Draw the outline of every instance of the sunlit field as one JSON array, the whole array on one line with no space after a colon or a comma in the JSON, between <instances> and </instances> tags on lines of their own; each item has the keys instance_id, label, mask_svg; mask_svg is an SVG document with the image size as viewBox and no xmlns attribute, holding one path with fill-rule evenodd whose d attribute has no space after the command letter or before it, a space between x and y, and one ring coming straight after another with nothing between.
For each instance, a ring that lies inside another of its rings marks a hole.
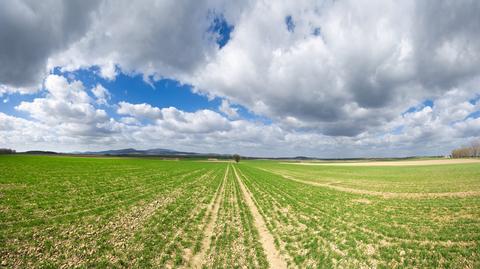
<instances>
[{"instance_id":1,"label":"sunlit field","mask_svg":"<svg viewBox=\"0 0 480 269\"><path fill-rule=\"evenodd\" d=\"M213 162L192 160L163 160L151 158L109 158L26 156L0 156L0 265L6 268L63 267L100 268L104 267L211 268L332 268L401 268L406 267L429 268L480 268L480 163L437 164L405 166L372 165L366 166L324 164L320 165L305 165L272 161Z\"/></svg>"}]
</instances>

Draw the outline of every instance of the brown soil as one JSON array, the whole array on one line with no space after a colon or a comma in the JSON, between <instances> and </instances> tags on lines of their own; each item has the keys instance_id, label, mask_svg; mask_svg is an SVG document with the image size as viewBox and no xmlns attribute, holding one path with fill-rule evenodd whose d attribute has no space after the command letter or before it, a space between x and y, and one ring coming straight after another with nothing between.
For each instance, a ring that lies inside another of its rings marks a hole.
<instances>
[{"instance_id":1,"label":"brown soil","mask_svg":"<svg viewBox=\"0 0 480 269\"><path fill-rule=\"evenodd\" d=\"M361 199L356 199L352 200L353 202L361 204L369 204L373 203L369 200L364 198L359 198Z\"/></svg>"},{"instance_id":2,"label":"brown soil","mask_svg":"<svg viewBox=\"0 0 480 269\"><path fill-rule=\"evenodd\" d=\"M207 216L210 216L204 232L204 237L201 244L200 252L193 256L190 261L190 268L202 268L202 264L204 260L205 255L211 243L211 239L214 232L214 225L216 222L224 190L225 181L228 174L229 167L228 165L223 179L222 184L220 188L215 195L215 196L208 208Z\"/></svg>"}]
</instances>

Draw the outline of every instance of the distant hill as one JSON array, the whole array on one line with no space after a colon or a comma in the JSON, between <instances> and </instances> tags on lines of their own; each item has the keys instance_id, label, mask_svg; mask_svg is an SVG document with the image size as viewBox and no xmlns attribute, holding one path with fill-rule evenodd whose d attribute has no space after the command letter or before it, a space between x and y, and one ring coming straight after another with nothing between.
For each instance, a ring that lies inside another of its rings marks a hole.
<instances>
[{"instance_id":1,"label":"distant hill","mask_svg":"<svg viewBox=\"0 0 480 269\"><path fill-rule=\"evenodd\" d=\"M189 155L187 156L196 155L201 155L201 154L193 152L185 152L167 149L157 148L155 149L139 150L132 148L126 148L126 149L99 151L80 152L79 154L98 155L153 155L167 155L172 156L170 155L179 156L184 156Z\"/></svg>"},{"instance_id":2,"label":"distant hill","mask_svg":"<svg viewBox=\"0 0 480 269\"><path fill-rule=\"evenodd\" d=\"M48 155L59 154L59 153L51 151L34 150L30 150L32 151L19 152L22 154L39 155Z\"/></svg>"},{"instance_id":3,"label":"distant hill","mask_svg":"<svg viewBox=\"0 0 480 269\"><path fill-rule=\"evenodd\" d=\"M175 158L179 157L190 158L208 158L231 159L232 154L207 153L187 152L161 148L139 150L132 148L121 149L100 151L72 152L68 153L64 152L58 152L37 150L33 150L22 152L16 152L16 154L45 155L68 155L72 156L77 155L87 155L110 156L135 156L139 157L144 156L149 156L153 157L157 156L162 157L170 157ZM266 159L273 160L296 161L307 161L311 160L326 161L386 161L405 160L414 159L437 158L443 158L443 156L420 156L400 157L378 158L320 158L303 156L289 157L256 157L242 156L242 159Z\"/></svg>"}]
</instances>

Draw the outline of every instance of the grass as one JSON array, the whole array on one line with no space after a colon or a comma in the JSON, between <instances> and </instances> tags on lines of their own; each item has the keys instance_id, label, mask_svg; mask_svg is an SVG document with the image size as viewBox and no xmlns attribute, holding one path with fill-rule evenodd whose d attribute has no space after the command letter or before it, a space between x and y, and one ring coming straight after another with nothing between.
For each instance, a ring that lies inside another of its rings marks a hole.
<instances>
[{"instance_id":1,"label":"grass","mask_svg":"<svg viewBox=\"0 0 480 269\"><path fill-rule=\"evenodd\" d=\"M480 164L474 164L396 167L352 166L305 166L266 161L243 161L239 164L128 158L89 158L50 156L0 156L0 267L11 268L41 267L46 268L72 267L87 268L110 268L187 267L192 257L200 253L206 225L212 217L209 209L216 200L220 202L208 248L204 250L203 264L204 268L267 268L268 263L253 217L233 172L234 166L251 194L277 246L290 267L311 268L346 267L350 268L369 267L392 268L398 267L480 268L480 199L479 195L440 197L389 197L351 192L329 187L334 186L356 190L395 193L480 192ZM314 186L309 183L325 184L325 186Z\"/></svg>"}]
</instances>

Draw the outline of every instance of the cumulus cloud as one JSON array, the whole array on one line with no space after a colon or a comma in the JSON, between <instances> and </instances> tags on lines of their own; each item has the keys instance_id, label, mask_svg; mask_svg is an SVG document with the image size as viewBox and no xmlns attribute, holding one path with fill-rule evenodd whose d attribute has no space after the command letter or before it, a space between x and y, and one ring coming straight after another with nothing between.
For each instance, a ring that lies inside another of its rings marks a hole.
<instances>
[{"instance_id":1,"label":"cumulus cloud","mask_svg":"<svg viewBox=\"0 0 480 269\"><path fill-rule=\"evenodd\" d=\"M120 120L121 122L126 124L129 125L140 125L141 123L137 118L133 117L124 117L120 118Z\"/></svg>"},{"instance_id":2,"label":"cumulus cloud","mask_svg":"<svg viewBox=\"0 0 480 269\"><path fill-rule=\"evenodd\" d=\"M86 120L86 114L76 114L85 124L69 119L65 122L41 120L45 114L42 110L29 110L33 120L27 120L0 113L0 138L5 138L0 145L5 146L13 144L23 147L41 147L49 149L54 145L56 150L76 150L118 148L133 146L142 148L155 147L173 147L180 150L228 153L238 152L242 154L254 156L271 156L300 155L331 157L388 156L400 156L420 154L447 154L450 149L475 137L479 130L479 118L470 118L462 120L472 112L480 109L480 104L470 102L472 96L454 91L446 95L454 94L461 97L456 100L457 104L450 106L447 114L443 110L449 97L439 99L431 106L419 106L400 116L377 132L367 132L355 137L334 137L311 132L288 130L277 124L267 124L239 119L231 120L212 110L199 110L195 112L186 112L172 107L160 108L145 104L132 104L124 102L118 104L119 110L131 116L122 117L118 121L101 117L94 120ZM145 115L150 115L149 121L145 122ZM18 141L27 139L28 144ZM155 114L144 113L153 110ZM40 109L50 110L49 106ZM55 98L48 94L46 98ZM96 104L91 100L91 106Z\"/></svg>"},{"instance_id":3,"label":"cumulus cloud","mask_svg":"<svg viewBox=\"0 0 480 269\"><path fill-rule=\"evenodd\" d=\"M226 10L227 6L221 1L202 0L193 2L189 1L104 1L100 6L89 32L80 40L63 53L51 58L50 66L61 66L65 69L70 70L96 65L101 67L101 75L112 80L116 74L116 66L125 72L138 73L143 74L146 80L150 80L150 76L155 78L170 77L182 77L205 64L215 54L218 49L216 42L217 33L209 31L217 13L229 20L235 20L240 13L244 4L235 3Z\"/></svg>"},{"instance_id":4,"label":"cumulus cloud","mask_svg":"<svg viewBox=\"0 0 480 269\"><path fill-rule=\"evenodd\" d=\"M118 104L117 114L133 116L139 118L145 118L154 120L157 119L161 119L162 117L162 113L160 109L156 107L152 107L151 105L145 103L139 104L133 104L126 102L123 101Z\"/></svg>"},{"instance_id":5,"label":"cumulus cloud","mask_svg":"<svg viewBox=\"0 0 480 269\"><path fill-rule=\"evenodd\" d=\"M210 110L200 110L192 113L179 110L174 107L163 108L161 109L144 103L140 104L133 104L126 102L120 102L117 110L117 114L133 116L134 118L155 120L156 124L171 132L186 133L196 133L200 134L215 131L227 130L230 126L228 120L223 117L219 114ZM130 119L126 121L131 121Z\"/></svg>"},{"instance_id":6,"label":"cumulus cloud","mask_svg":"<svg viewBox=\"0 0 480 269\"><path fill-rule=\"evenodd\" d=\"M367 0L278 2L266 1L241 1L231 4L221 0L183 1L173 3L166 1L50 1L39 3L28 1L7 1L0 5L0 39L9 41L0 43L0 96L13 91L28 93L37 90L44 80L45 96L17 105L17 110L28 113L28 120L2 114L2 121L28 133L27 128L49 129L64 141L84 141L107 144L154 145L161 142L174 142L185 149L194 145L202 145L202 149L226 151L238 149L251 150L253 155L263 154L280 155L297 152L318 156L353 156L373 154L390 155L394 148L398 154L440 153L479 134L478 103L480 74L480 38L477 33L480 28L480 3L476 1L373 1ZM195 92L223 99L218 111L204 110L186 112L173 107L161 108L145 104L133 104L126 101L116 104L116 115L110 115L101 107L109 105L111 93L100 84L87 90L81 81L69 81L62 76L46 75L55 67L70 71L98 65L102 77L113 81L119 72L142 75L147 82L168 77L193 86ZM270 119L273 123L267 124L241 119L237 109L240 105L250 112ZM228 38L213 30L212 24L220 21L229 27ZM40 132L32 141L55 139L50 135ZM432 106L420 105L427 99L433 102ZM3 135L11 134L4 128Z\"/></svg>"},{"instance_id":7,"label":"cumulus cloud","mask_svg":"<svg viewBox=\"0 0 480 269\"><path fill-rule=\"evenodd\" d=\"M50 0L46 1L8 1L2 1L0 8L0 52L0 85L3 85L4 92L11 91L30 92L35 91L48 71L46 67L49 57L58 52L67 48L73 42L81 38L89 27L91 20L91 14L98 4L98 1L85 1L81 0L67 1Z\"/></svg>"},{"instance_id":8,"label":"cumulus cloud","mask_svg":"<svg viewBox=\"0 0 480 269\"><path fill-rule=\"evenodd\" d=\"M108 124L110 120L105 110L98 109L92 104L92 100L87 93L83 84L81 81L74 81L69 83L65 77L56 75L49 75L45 81L45 89L48 91L46 97L36 98L31 102L22 101L16 108L17 110L27 112L31 117L39 122L56 129L66 135L93 136L106 134L110 133L110 127Z\"/></svg>"},{"instance_id":9,"label":"cumulus cloud","mask_svg":"<svg viewBox=\"0 0 480 269\"><path fill-rule=\"evenodd\" d=\"M172 107L162 109L163 120L158 122L160 126L164 127L164 128L181 134L186 133L202 134L214 131L227 131L231 129L231 125L229 121L216 112L206 109L197 111L193 113L185 112Z\"/></svg>"},{"instance_id":10,"label":"cumulus cloud","mask_svg":"<svg viewBox=\"0 0 480 269\"><path fill-rule=\"evenodd\" d=\"M191 82L200 91L219 96L226 97L251 109L255 112L286 123L297 122L298 127L308 127L331 136L355 136L369 129L378 127L392 120L408 107L427 98L437 98L454 87L463 87L465 83L478 77L480 40L475 33L480 26L480 20L473 14L480 12L480 6L475 2L425 1L380 2L372 1L341 1L329 2L307 1L290 5L271 2L258 2L245 12L243 18L235 27L233 38L206 67L198 70ZM289 29L284 21L289 15L295 23L295 27Z\"/></svg>"},{"instance_id":11,"label":"cumulus cloud","mask_svg":"<svg viewBox=\"0 0 480 269\"><path fill-rule=\"evenodd\" d=\"M94 95L96 98L96 100L97 104L106 105L108 105L108 102L111 97L111 95L109 91L100 84L97 84L96 87L95 87L91 90Z\"/></svg>"},{"instance_id":12,"label":"cumulus cloud","mask_svg":"<svg viewBox=\"0 0 480 269\"><path fill-rule=\"evenodd\" d=\"M219 107L219 111L223 113L229 117L230 118L237 118L239 117L238 112L238 108L233 107L231 106L229 101L224 99L225 100L222 100L221 104Z\"/></svg>"}]
</instances>

